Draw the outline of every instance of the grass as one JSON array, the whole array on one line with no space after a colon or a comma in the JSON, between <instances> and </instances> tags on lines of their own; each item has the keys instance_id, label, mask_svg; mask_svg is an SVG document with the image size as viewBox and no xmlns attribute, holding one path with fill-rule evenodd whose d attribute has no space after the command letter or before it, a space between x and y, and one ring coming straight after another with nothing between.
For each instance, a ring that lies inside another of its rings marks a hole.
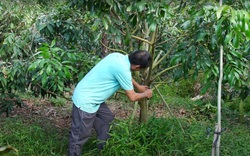
<instances>
[{"instance_id":1,"label":"grass","mask_svg":"<svg viewBox=\"0 0 250 156\"><path fill-rule=\"evenodd\" d=\"M152 116L147 124L138 124L137 119L133 120L126 119L122 120L115 120L110 133L112 137L108 141L106 146L103 151L99 152L96 147L97 139L96 141L95 132L83 148L83 156L94 156L98 155L109 156L129 156L133 155L152 156L202 156L211 155L212 147L214 126L217 119L215 110L203 104L199 101L194 102L185 98L170 96L165 95L167 102L184 129L184 134L176 120L170 117L165 118ZM7 118L3 117L0 118L0 146L5 146L9 145L17 149L19 156L62 156L66 155L68 142L69 127L58 127L49 119L45 116L32 116L26 115L26 117L17 115L17 116ZM248 120L244 125L237 122L237 112L224 105L222 108L222 127L226 129L221 135L220 153L224 156L246 156L250 155L250 124ZM186 114L178 117L178 110L185 108ZM151 106L157 108L157 100L153 99ZM65 106L63 102L59 101L58 107ZM11 152L5 156L18 154L14 152ZM34 101L39 103L39 100ZM51 101L52 103L57 101Z\"/></svg>"},{"instance_id":2,"label":"grass","mask_svg":"<svg viewBox=\"0 0 250 156\"><path fill-rule=\"evenodd\" d=\"M0 141L0 145L10 145L18 150L19 155L27 156L30 155L61 155L65 154L66 144L67 146L67 141L68 129L60 129L54 126L51 122L45 119L28 119L15 117L13 118L8 118L2 119L0 124L1 130L0 134L1 138Z\"/></svg>"}]
</instances>

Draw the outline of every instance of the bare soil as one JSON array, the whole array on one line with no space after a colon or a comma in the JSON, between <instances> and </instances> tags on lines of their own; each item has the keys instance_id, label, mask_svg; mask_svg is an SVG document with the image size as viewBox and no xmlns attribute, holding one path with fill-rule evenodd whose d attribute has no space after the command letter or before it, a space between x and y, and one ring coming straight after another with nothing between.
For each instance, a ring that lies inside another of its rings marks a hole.
<instances>
[{"instance_id":1,"label":"bare soil","mask_svg":"<svg viewBox=\"0 0 250 156\"><path fill-rule=\"evenodd\" d=\"M20 108L13 108L13 109L9 115L9 117L13 118L18 117L23 117L27 123L31 123L33 120L40 119L45 121L46 122L50 122L55 126L59 128L68 128L70 127L71 117L71 112L72 104L73 103L69 102L63 106L55 106L47 99L38 99L34 100L30 99L32 100L24 100L24 101L26 105ZM108 105L110 109L114 114L117 119L128 119L132 114L135 118L139 118L140 109L138 104L136 110L134 107L134 103L124 103L118 101L120 100L112 100L107 102ZM170 115L169 114L164 105L165 104L157 104L157 108L154 104L154 107L150 106L149 107L149 111L150 115L154 115L156 117L167 117ZM183 109L181 109L173 113L177 116L181 116L186 114L186 111ZM1 114L1 118L5 117L5 114Z\"/></svg>"}]
</instances>

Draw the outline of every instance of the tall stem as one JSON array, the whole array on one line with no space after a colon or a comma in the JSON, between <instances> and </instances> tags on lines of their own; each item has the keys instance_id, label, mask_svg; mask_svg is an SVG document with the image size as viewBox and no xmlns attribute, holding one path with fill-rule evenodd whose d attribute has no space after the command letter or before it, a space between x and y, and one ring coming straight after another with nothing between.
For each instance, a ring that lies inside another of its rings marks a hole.
<instances>
[{"instance_id":1,"label":"tall stem","mask_svg":"<svg viewBox=\"0 0 250 156\"><path fill-rule=\"evenodd\" d=\"M221 88L223 76L223 45L220 45L220 72L218 84L218 92L217 103L218 115L217 120L218 118L217 124L215 130L212 148L212 156L217 155L215 156L219 156L220 152L220 145L221 129ZM220 6L222 6L222 0L220 0Z\"/></svg>"}]
</instances>

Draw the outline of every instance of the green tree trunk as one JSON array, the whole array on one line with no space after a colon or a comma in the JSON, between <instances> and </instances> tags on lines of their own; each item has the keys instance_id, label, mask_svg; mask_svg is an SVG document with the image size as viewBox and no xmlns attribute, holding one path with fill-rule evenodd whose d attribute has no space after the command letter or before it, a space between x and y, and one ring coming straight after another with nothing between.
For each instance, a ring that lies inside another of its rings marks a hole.
<instances>
[{"instance_id":1,"label":"green tree trunk","mask_svg":"<svg viewBox=\"0 0 250 156\"><path fill-rule=\"evenodd\" d=\"M144 99L138 102L140 106L140 116L139 120L141 120L138 122L143 123L147 122L148 118L148 104L147 99Z\"/></svg>"}]
</instances>

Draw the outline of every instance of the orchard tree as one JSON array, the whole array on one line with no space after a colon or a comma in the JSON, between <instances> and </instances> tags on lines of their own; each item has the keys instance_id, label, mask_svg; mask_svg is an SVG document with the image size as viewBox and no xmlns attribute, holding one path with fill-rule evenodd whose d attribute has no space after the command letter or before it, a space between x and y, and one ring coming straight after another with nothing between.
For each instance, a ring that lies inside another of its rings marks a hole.
<instances>
[{"instance_id":1,"label":"orchard tree","mask_svg":"<svg viewBox=\"0 0 250 156\"><path fill-rule=\"evenodd\" d=\"M100 29L99 41L106 41L102 45L109 50L127 53L136 49L141 49L148 50L154 58L153 63L148 70L137 74L137 80L141 83L150 86L158 81L166 81L170 78L177 80L181 78L188 78L191 74L195 80L199 73L203 72L205 76L206 85L202 87L204 92L213 86L216 86L219 72L219 49L222 44L225 48L225 58L224 62L225 66L223 82L230 84L230 87L236 88L249 87L249 66L248 62L249 48L249 22L248 3L242 4L235 9L231 4L220 7L217 1L213 1L209 2L205 1L149 1L120 1L116 0L94 1L75 1L71 4L80 8L85 11L90 11L92 15L96 17L95 25L99 25L103 29ZM146 122L148 117L148 107L147 100L139 100L140 108L140 122Z\"/></svg>"},{"instance_id":2,"label":"orchard tree","mask_svg":"<svg viewBox=\"0 0 250 156\"><path fill-rule=\"evenodd\" d=\"M69 99L71 98L64 96L66 92L71 92L72 88L86 73L90 69L100 60L98 56L95 43L91 37L91 35L95 36L94 29L91 29L92 24L91 19L87 12L83 16L79 10L74 10L66 5L64 0L57 1L56 5L47 1L41 4L40 1L25 1L19 2L3 0L0 3L0 90L0 113L5 112L8 114L15 105L21 106L23 104L21 99L17 96L21 92L32 92L34 95L42 97L56 97L60 96Z\"/></svg>"},{"instance_id":3,"label":"orchard tree","mask_svg":"<svg viewBox=\"0 0 250 156\"><path fill-rule=\"evenodd\" d=\"M227 1L226 5L220 7L217 1L194 0L180 1L124 1L116 0L94 1L75 0L70 2L70 8L62 1L55 7L51 6L45 9L35 2L28 5L24 2L19 4L5 0L0 2L1 22L0 47L1 85L0 83L1 99L12 101L13 97L4 97L10 92L31 90L39 95L47 96L62 96L65 92L69 92L71 88L100 58L92 56L104 56L110 51L116 51L126 54L137 49L148 50L153 57L153 63L148 70L135 74L137 81L141 83L156 88L158 82L165 82L171 79L189 78L191 74L195 80L200 73L204 73L206 84L202 87L204 92L217 85L219 60L219 49L222 44L224 48L224 72L223 83L228 85L236 91L246 95L249 88L249 15L249 2L235 1ZM147 100L143 100L139 102L141 108L140 121L146 123L148 116L148 107ZM19 14L20 7L23 12ZM33 12L31 8L37 8Z\"/></svg>"}]
</instances>

